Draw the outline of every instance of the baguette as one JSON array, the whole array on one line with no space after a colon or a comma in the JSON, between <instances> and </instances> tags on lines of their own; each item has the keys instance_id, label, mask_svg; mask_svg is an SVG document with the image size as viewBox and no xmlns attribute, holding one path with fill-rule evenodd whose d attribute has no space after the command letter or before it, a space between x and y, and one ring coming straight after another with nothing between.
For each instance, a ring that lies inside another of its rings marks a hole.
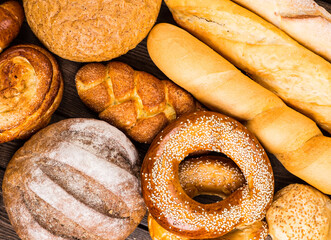
<instances>
[{"instance_id":1,"label":"baguette","mask_svg":"<svg viewBox=\"0 0 331 240\"><path fill-rule=\"evenodd\" d=\"M312 0L255 0L232 0L235 2L245 7L258 14L284 31L299 42L311 50L320 55L329 61L331 61L331 14L325 9Z\"/></svg>"},{"instance_id":2,"label":"baguette","mask_svg":"<svg viewBox=\"0 0 331 240\"><path fill-rule=\"evenodd\" d=\"M22 7L18 2L14 1L10 1L4 3L0 5L0 51L1 53L3 49L8 46L11 41L18 35L20 29L23 22L24 16L23 8Z\"/></svg>"},{"instance_id":3,"label":"baguette","mask_svg":"<svg viewBox=\"0 0 331 240\"><path fill-rule=\"evenodd\" d=\"M229 0L166 0L167 4L170 8L177 23L195 35L214 49L235 65L249 74L256 81L276 94L292 107L314 120L324 129L331 133L331 64L326 60L305 48L279 29L253 13L234 3Z\"/></svg>"},{"instance_id":4,"label":"baguette","mask_svg":"<svg viewBox=\"0 0 331 240\"><path fill-rule=\"evenodd\" d=\"M327 194L331 194L331 183L330 179L331 165L331 138L325 137L313 121L300 113L288 107L275 95L243 74L226 60L206 45L185 31L170 24L158 24L151 32L148 38L147 45L149 53L153 61L169 78L192 94L200 101L211 109L225 113L246 122L248 129L255 134L267 150L278 158L288 171L304 180Z\"/></svg>"}]
</instances>

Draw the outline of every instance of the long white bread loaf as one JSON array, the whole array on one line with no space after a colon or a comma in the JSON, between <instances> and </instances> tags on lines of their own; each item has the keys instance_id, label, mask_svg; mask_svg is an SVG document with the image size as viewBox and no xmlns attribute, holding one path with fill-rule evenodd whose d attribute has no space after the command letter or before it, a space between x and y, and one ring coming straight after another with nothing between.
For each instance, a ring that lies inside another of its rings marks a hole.
<instances>
[{"instance_id":1,"label":"long white bread loaf","mask_svg":"<svg viewBox=\"0 0 331 240\"><path fill-rule=\"evenodd\" d=\"M319 129L313 121L300 113L288 107L274 94L244 75L230 63L206 45L182 29L169 24L162 23L153 28L147 40L148 51L154 63L173 81L191 93L201 102L214 110L222 112L238 119L246 121L246 125L258 138L266 149L277 157L285 167L289 171L325 193L331 194L331 182L330 178L331 168L331 138L323 136Z\"/></svg>"},{"instance_id":2,"label":"long white bread loaf","mask_svg":"<svg viewBox=\"0 0 331 240\"><path fill-rule=\"evenodd\" d=\"M256 81L279 96L289 105L314 120L323 128L331 133L331 64L326 60L302 46L278 28L246 9L228 0L165 0L177 23L192 33L222 55L232 63L246 72Z\"/></svg>"},{"instance_id":3,"label":"long white bread loaf","mask_svg":"<svg viewBox=\"0 0 331 240\"><path fill-rule=\"evenodd\" d=\"M245 7L258 14L284 31L299 42L311 50L327 59L329 61L331 61L331 14L325 9L312 0L232 0L235 2Z\"/></svg>"}]
</instances>

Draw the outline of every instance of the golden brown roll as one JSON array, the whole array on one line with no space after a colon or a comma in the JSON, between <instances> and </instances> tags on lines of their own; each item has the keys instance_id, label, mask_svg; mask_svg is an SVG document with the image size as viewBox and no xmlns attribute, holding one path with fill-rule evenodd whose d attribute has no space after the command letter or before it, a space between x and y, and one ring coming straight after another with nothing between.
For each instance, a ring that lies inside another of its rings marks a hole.
<instances>
[{"instance_id":1,"label":"golden brown roll","mask_svg":"<svg viewBox=\"0 0 331 240\"><path fill-rule=\"evenodd\" d=\"M331 240L331 199L317 190L307 185L297 184L291 184L276 193L274 201L268 211L266 217L270 231L273 240L309 240L313 239L324 240Z\"/></svg>"},{"instance_id":2,"label":"golden brown roll","mask_svg":"<svg viewBox=\"0 0 331 240\"><path fill-rule=\"evenodd\" d=\"M10 141L17 138L21 139L29 136L36 131L48 124L53 113L59 105L62 98L63 88L63 83L61 74L55 58L45 50L35 45L19 45L11 48L0 55L0 143Z\"/></svg>"},{"instance_id":3,"label":"golden brown roll","mask_svg":"<svg viewBox=\"0 0 331 240\"><path fill-rule=\"evenodd\" d=\"M147 43L149 53L153 61L167 77L189 92L198 100L215 111L219 111L244 121L249 130L255 134L266 149L277 157L287 170L327 194L331 194L331 183L330 179L331 165L331 138L324 136L314 121L290 108L277 96L252 80L236 68L216 52L184 30L169 24L163 23L153 28L149 36Z\"/></svg>"},{"instance_id":4,"label":"golden brown roll","mask_svg":"<svg viewBox=\"0 0 331 240\"><path fill-rule=\"evenodd\" d=\"M129 65L119 62L110 62L105 66L102 64L90 64L86 65L79 70L76 75L76 85L79 96L86 105L98 113L100 118L110 123L126 132L131 138L139 142L147 143L151 143L154 138L166 125L177 117L185 113L189 113L203 108L194 99L191 95L170 81L165 80L161 81L150 74L140 71L134 71Z\"/></svg>"},{"instance_id":5,"label":"golden brown roll","mask_svg":"<svg viewBox=\"0 0 331 240\"><path fill-rule=\"evenodd\" d=\"M249 225L264 218L266 211L270 205L273 197L274 184L272 168L266 154L256 138L243 126L237 121L219 113L202 111L184 115L168 125L153 141L144 159L141 172L142 193L147 207L152 216L163 228L182 237L197 239L206 239L220 237L234 229ZM180 184L178 172L180 162L186 157L202 151L222 152L236 163L244 175L246 182L244 186L238 189L222 201L210 204L201 204L195 201L186 194Z\"/></svg>"},{"instance_id":6,"label":"golden brown roll","mask_svg":"<svg viewBox=\"0 0 331 240\"><path fill-rule=\"evenodd\" d=\"M245 180L239 168L230 160L222 157L206 155L198 158L191 158L184 161L179 165L179 171L178 171L180 183L184 190L191 198L203 194L217 195L223 198L225 198L244 184ZM264 240L268 234L268 230L265 222L261 221L257 221L251 225L245 226L240 229L236 229L225 235L216 239L221 240ZM150 234L153 240L188 240L188 238L178 236L162 228L153 218L150 213L148 216L148 225Z\"/></svg>"},{"instance_id":7,"label":"golden brown roll","mask_svg":"<svg viewBox=\"0 0 331 240\"><path fill-rule=\"evenodd\" d=\"M23 9L19 3L15 1L9 1L0 5L0 51L1 53L3 49L9 45L9 44L18 34L24 19L24 14Z\"/></svg>"},{"instance_id":8,"label":"golden brown roll","mask_svg":"<svg viewBox=\"0 0 331 240\"><path fill-rule=\"evenodd\" d=\"M47 127L36 134L19 149L9 163L6 170L2 186L4 202L10 221L18 235L22 239L38 240L42 239L57 240L77 239L92 240L124 240L137 226L145 214L146 208L140 192L139 175L139 161L138 154L134 146L124 134L114 127L103 121L92 119L67 119Z\"/></svg>"},{"instance_id":9,"label":"golden brown roll","mask_svg":"<svg viewBox=\"0 0 331 240\"><path fill-rule=\"evenodd\" d=\"M90 62L110 60L123 54L134 48L145 38L157 19L162 0L105 0L73 1L61 0L57 1L49 0L23 0L23 3L27 21L32 30L44 45L52 52L66 59L79 62Z\"/></svg>"},{"instance_id":10,"label":"golden brown roll","mask_svg":"<svg viewBox=\"0 0 331 240\"><path fill-rule=\"evenodd\" d=\"M235 65L250 75L257 82L277 95L287 104L312 119L321 127L331 133L331 63L302 46L285 33L255 14L229 0L165 0L171 10L177 23L189 31L210 46ZM321 42L320 46L327 48Z\"/></svg>"}]
</instances>

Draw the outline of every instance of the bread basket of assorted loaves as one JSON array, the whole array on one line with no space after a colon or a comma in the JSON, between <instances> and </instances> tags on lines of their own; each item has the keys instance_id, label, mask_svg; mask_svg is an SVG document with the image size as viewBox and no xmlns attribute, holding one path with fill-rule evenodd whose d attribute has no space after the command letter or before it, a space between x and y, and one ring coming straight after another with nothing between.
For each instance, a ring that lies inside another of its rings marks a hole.
<instances>
[{"instance_id":1,"label":"bread basket of assorted loaves","mask_svg":"<svg viewBox=\"0 0 331 240\"><path fill-rule=\"evenodd\" d=\"M58 0L0 0L0 172L1 184L0 207L0 240L201 240L205 239L230 240L331 240L331 5L325 1L299 0Z\"/></svg>"}]
</instances>

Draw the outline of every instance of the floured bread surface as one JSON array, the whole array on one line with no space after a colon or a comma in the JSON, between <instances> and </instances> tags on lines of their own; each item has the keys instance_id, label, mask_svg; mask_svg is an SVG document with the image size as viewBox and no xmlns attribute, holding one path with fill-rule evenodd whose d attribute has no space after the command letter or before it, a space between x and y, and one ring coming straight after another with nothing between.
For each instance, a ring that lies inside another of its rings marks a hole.
<instances>
[{"instance_id":1,"label":"floured bread surface","mask_svg":"<svg viewBox=\"0 0 331 240\"><path fill-rule=\"evenodd\" d=\"M327 240L331 239L331 201L328 197L317 190L309 186L300 184L291 184L278 192L275 196L274 201L268 211L266 217L268 223L270 235L272 236L273 240L309 240L314 239L323 240Z\"/></svg>"},{"instance_id":2,"label":"floured bread surface","mask_svg":"<svg viewBox=\"0 0 331 240\"><path fill-rule=\"evenodd\" d=\"M23 3L27 21L32 30L49 50L63 58L80 62L105 61L119 56L134 48L141 41L146 37L156 20L161 6L161 0L97 0L81 1L73 0L69 1L65 0L24 0Z\"/></svg>"},{"instance_id":3,"label":"floured bread surface","mask_svg":"<svg viewBox=\"0 0 331 240\"><path fill-rule=\"evenodd\" d=\"M7 168L3 183L3 193L5 206L14 229L22 239L51 240L77 239L84 240L105 239L114 240L125 239L139 224L145 213L145 206L141 196L138 178L138 154L133 145L124 134L114 127L102 121L89 119L69 119L54 124L39 132L28 141L14 156Z\"/></svg>"}]
</instances>

